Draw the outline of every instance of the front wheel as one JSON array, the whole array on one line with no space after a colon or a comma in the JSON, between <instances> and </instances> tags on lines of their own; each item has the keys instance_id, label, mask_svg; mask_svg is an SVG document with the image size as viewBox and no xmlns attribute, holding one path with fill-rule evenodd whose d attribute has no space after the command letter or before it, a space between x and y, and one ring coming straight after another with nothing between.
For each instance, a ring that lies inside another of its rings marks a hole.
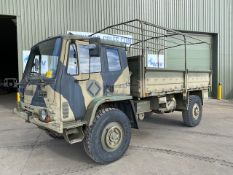
<instances>
[{"instance_id":1,"label":"front wheel","mask_svg":"<svg viewBox=\"0 0 233 175\"><path fill-rule=\"evenodd\" d=\"M198 125L200 123L202 116L202 102L200 97L195 95L190 95L189 97L189 101L188 110L183 111L182 113L184 124L187 126L193 127Z\"/></svg>"},{"instance_id":2,"label":"front wheel","mask_svg":"<svg viewBox=\"0 0 233 175\"><path fill-rule=\"evenodd\" d=\"M118 159L125 153L128 148L130 142L131 136L131 127L130 122L127 116L121 110L114 108L105 108L98 111L96 118L96 120L92 126L86 128L85 131L84 148L87 154L96 162L103 164L109 163L114 161Z\"/></svg>"}]
</instances>

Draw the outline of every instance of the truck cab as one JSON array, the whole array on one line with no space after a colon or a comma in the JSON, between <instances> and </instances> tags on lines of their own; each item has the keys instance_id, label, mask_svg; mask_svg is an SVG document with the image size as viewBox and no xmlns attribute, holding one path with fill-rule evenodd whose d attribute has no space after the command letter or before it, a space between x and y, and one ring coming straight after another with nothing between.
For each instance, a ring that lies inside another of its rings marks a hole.
<instances>
[{"instance_id":1,"label":"truck cab","mask_svg":"<svg viewBox=\"0 0 233 175\"><path fill-rule=\"evenodd\" d=\"M128 127L130 126L137 128L137 124L135 118L133 118L133 110L129 100L133 100L130 94L130 75L126 57L125 48L119 43L106 41L102 41L98 38L86 38L70 35L65 35L47 39L41 42L32 47L26 68L19 86L19 111L25 116L26 120L33 123L46 130L50 135L58 137L63 137L70 143L81 142L84 138L84 128L90 126L95 123L96 111L109 102L118 101L124 102L127 105L121 105L124 110L129 107L127 114L130 118L125 118L128 122ZM113 107L113 102L108 108Z\"/></svg>"},{"instance_id":2,"label":"truck cab","mask_svg":"<svg viewBox=\"0 0 233 175\"><path fill-rule=\"evenodd\" d=\"M32 48L19 90L20 94L20 103L23 109L28 110L30 113L39 115L38 121L47 123L52 122L64 122L81 121L84 119L86 110L91 102L96 98L106 96L126 96L128 99L130 95L130 75L126 57L125 49L118 43L100 41L100 38L80 38L76 36L68 35L48 39L37 44ZM62 127L58 124L54 124L50 127L55 131L61 133L63 132Z\"/></svg>"}]
</instances>

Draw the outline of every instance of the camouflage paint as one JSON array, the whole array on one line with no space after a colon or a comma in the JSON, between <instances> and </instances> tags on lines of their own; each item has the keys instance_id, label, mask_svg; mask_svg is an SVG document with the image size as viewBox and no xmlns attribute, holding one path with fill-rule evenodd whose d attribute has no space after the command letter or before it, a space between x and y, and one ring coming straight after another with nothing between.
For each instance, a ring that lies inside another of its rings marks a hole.
<instances>
[{"instance_id":1,"label":"camouflage paint","mask_svg":"<svg viewBox=\"0 0 233 175\"><path fill-rule=\"evenodd\" d=\"M101 59L102 71L99 73L91 73L89 78L88 74L82 74L73 76L68 74L67 71L68 51L71 40L70 38L63 38L62 48L56 76L56 80L54 83L46 85L35 85L27 84L24 77L21 83L25 83L21 88L24 92L31 91L33 94L25 94L24 97L26 99L25 104L36 107L53 108L52 110L56 115L57 120L66 122L68 121L81 120L85 119L87 109L90 104L94 99L108 95L114 96L119 94L128 95L130 94L129 81L129 73L126 56L124 49L119 48L119 52L121 64L122 69L120 71L110 72L108 69L108 65L106 55L105 48L110 46L102 46L101 53ZM89 85L93 82L97 82L100 89L96 95L91 95L90 92ZM63 118L62 113L62 109L61 105L64 103L67 103L70 112L68 118ZM40 90L46 91L48 96L46 97L40 97L39 94ZM89 44L88 42L84 42L79 40L75 40L77 45L82 44ZM33 63L29 61L29 65ZM111 91L109 91L109 87L111 87ZM43 88L40 86L44 86Z\"/></svg>"}]
</instances>

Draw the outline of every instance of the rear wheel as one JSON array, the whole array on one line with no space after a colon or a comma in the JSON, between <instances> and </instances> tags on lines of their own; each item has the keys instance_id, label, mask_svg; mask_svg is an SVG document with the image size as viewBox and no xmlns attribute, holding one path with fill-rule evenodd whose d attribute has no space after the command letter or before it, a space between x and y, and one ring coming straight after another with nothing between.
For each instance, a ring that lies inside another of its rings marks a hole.
<instances>
[{"instance_id":1,"label":"rear wheel","mask_svg":"<svg viewBox=\"0 0 233 175\"><path fill-rule=\"evenodd\" d=\"M202 102L199 96L194 95L190 95L189 98L189 103L188 110L183 111L182 113L184 124L191 127L197 126L200 122L202 117Z\"/></svg>"},{"instance_id":2,"label":"rear wheel","mask_svg":"<svg viewBox=\"0 0 233 175\"><path fill-rule=\"evenodd\" d=\"M92 126L85 129L85 138L83 143L86 153L96 162L103 164L109 163L114 161L118 159L125 153L128 148L130 142L131 136L131 127L130 122L127 116L123 112L118 109L114 108L105 108L97 112L96 120Z\"/></svg>"}]
</instances>

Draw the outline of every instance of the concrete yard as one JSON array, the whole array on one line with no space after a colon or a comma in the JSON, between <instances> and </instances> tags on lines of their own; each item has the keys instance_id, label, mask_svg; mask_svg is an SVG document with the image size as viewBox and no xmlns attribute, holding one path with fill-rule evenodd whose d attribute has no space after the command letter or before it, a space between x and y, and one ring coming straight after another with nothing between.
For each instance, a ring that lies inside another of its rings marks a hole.
<instances>
[{"instance_id":1,"label":"concrete yard","mask_svg":"<svg viewBox=\"0 0 233 175\"><path fill-rule=\"evenodd\" d=\"M132 140L129 148L125 155L119 160L109 165L99 165L93 162L85 153L81 143L79 144L70 145L63 140L55 140L34 125L26 123L13 112L15 95L0 95L0 175L55 175L92 174L105 175L109 174L113 175L130 174L175 174L179 175L184 174L209 174L211 175L216 174L233 175L233 103L229 101L225 101L209 100L205 102L202 122L198 127L190 128L183 126L182 121L181 113L177 112L164 115L154 115L139 123L141 129L137 130L133 130Z\"/></svg>"}]
</instances>

